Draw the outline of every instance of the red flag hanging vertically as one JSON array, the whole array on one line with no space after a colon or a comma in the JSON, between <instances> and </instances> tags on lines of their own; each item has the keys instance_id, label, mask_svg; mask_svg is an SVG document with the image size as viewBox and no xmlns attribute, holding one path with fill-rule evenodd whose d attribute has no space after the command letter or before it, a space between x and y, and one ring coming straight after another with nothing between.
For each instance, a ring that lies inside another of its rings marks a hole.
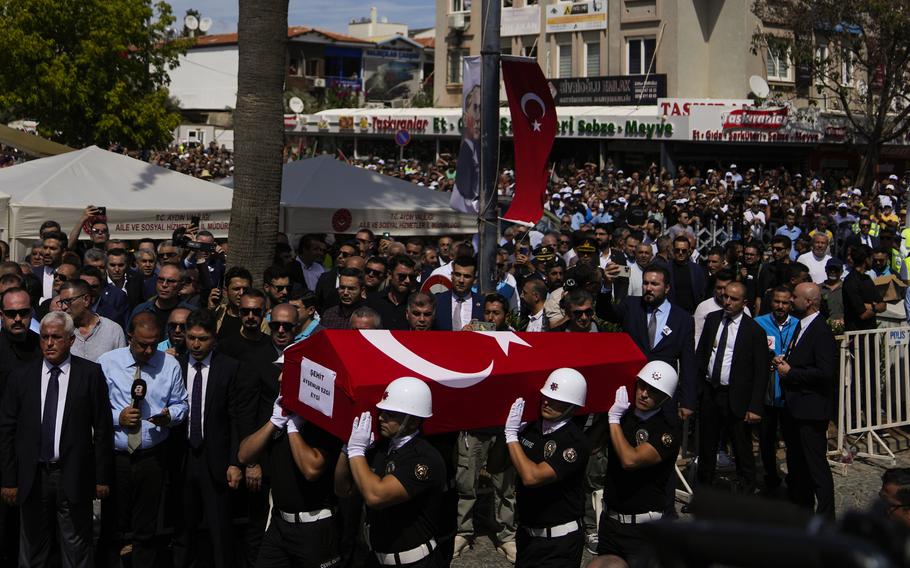
<instances>
[{"instance_id":1,"label":"red flag hanging vertically","mask_svg":"<svg viewBox=\"0 0 910 568\"><path fill-rule=\"evenodd\" d=\"M506 220L533 224L538 222L543 215L548 175L547 162L555 138L557 125L556 108L546 79L536 60L532 58L516 57L502 57L502 72L510 109L515 158L515 188L513 200L504 216Z\"/></svg>"}]
</instances>

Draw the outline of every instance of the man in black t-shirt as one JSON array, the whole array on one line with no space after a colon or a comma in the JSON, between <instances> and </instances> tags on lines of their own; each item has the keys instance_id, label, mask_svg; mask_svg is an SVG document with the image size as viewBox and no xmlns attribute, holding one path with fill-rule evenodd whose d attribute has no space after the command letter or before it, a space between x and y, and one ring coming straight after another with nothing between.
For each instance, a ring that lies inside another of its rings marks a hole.
<instances>
[{"instance_id":1,"label":"man in black t-shirt","mask_svg":"<svg viewBox=\"0 0 910 568\"><path fill-rule=\"evenodd\" d=\"M355 420L346 452L339 457L335 473L335 491L340 496L351 495L355 489L363 497L366 507L368 542L371 552L367 566L403 565L413 568L429 568L447 564L440 554L441 528L447 520L442 518L443 498L448 477L442 456L421 434L420 429L423 420L433 415L430 389L422 380L411 377L402 377L390 383L376 407L380 410L379 423L382 439L368 450L372 437L372 415L367 411Z\"/></svg>"},{"instance_id":2,"label":"man in black t-shirt","mask_svg":"<svg viewBox=\"0 0 910 568\"><path fill-rule=\"evenodd\" d=\"M885 305L880 300L873 281L866 273L870 265L871 249L863 245L849 247L848 256L852 263L852 269L844 280L843 288L844 319L845 331L866 330L875 329L877 325L876 314L884 311Z\"/></svg>"},{"instance_id":3,"label":"man in black t-shirt","mask_svg":"<svg viewBox=\"0 0 910 568\"><path fill-rule=\"evenodd\" d=\"M631 563L646 554L647 542L639 527L640 524L661 519L665 508L666 487L672 475L680 443L680 432L678 424L669 422L659 407L675 393L678 377L674 368L663 361L653 361L646 364L639 373L635 388L634 409L630 410L631 405L625 385L617 390L615 402L606 416L609 423L609 439L605 445L608 466L604 481L604 509L600 518L597 555L587 568L601 568Z\"/></svg>"},{"instance_id":4,"label":"man in black t-shirt","mask_svg":"<svg viewBox=\"0 0 910 568\"><path fill-rule=\"evenodd\" d=\"M591 446L581 429L572 419L574 411L585 404L587 389L585 377L575 369L561 368L552 372L541 389L540 419L520 431L525 399L519 398L513 404L505 425L505 438L509 455L517 473L516 496L518 530L516 535L517 553L516 565L524 567L557 568L580 565L585 534L579 521L584 515L584 474L591 451Z\"/></svg>"},{"instance_id":5,"label":"man in black t-shirt","mask_svg":"<svg viewBox=\"0 0 910 568\"><path fill-rule=\"evenodd\" d=\"M240 360L244 359L247 354L271 343L271 338L262 331L262 324L266 309L266 294L256 289L249 289L244 292L240 299L239 311L241 326L239 333L229 335L220 339L218 346L218 351Z\"/></svg>"},{"instance_id":6,"label":"man in black t-shirt","mask_svg":"<svg viewBox=\"0 0 910 568\"><path fill-rule=\"evenodd\" d=\"M259 548L257 566L263 568L281 567L321 568L340 564L338 533L334 517L336 500L333 490L332 469L337 460L341 445L339 440L301 417L287 412L281 405L280 395L274 405L272 415L266 423L242 441L237 455L243 464L267 463L270 474L270 486L273 505L271 522Z\"/></svg>"}]
</instances>

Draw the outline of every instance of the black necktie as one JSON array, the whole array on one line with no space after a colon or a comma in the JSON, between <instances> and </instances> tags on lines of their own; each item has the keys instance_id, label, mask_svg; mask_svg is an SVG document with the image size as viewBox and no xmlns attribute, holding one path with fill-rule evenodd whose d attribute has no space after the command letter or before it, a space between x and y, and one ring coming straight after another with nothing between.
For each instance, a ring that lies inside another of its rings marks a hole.
<instances>
[{"instance_id":1,"label":"black necktie","mask_svg":"<svg viewBox=\"0 0 910 568\"><path fill-rule=\"evenodd\" d=\"M196 372L194 378L194 383L192 391L190 434L190 444L192 448L197 449L202 444L203 438L202 427L203 389L202 362L197 361L194 366Z\"/></svg>"},{"instance_id":2,"label":"black necktie","mask_svg":"<svg viewBox=\"0 0 910 568\"><path fill-rule=\"evenodd\" d=\"M798 322L790 342L787 348L785 355L785 359L789 357L793 349L796 344L798 339L801 332L801 322Z\"/></svg>"},{"instance_id":3,"label":"black necktie","mask_svg":"<svg viewBox=\"0 0 910 568\"><path fill-rule=\"evenodd\" d=\"M40 461L46 463L54 462L55 446L55 438L56 422L59 391L59 376L62 372L60 368L55 366L50 369L50 377L46 391L44 408L41 425L41 434Z\"/></svg>"},{"instance_id":4,"label":"black necktie","mask_svg":"<svg viewBox=\"0 0 910 568\"><path fill-rule=\"evenodd\" d=\"M728 327L731 320L728 317L724 316L722 320L723 328L718 342L711 374L711 382L714 387L720 386L720 382L722 369L728 334Z\"/></svg>"}]
</instances>

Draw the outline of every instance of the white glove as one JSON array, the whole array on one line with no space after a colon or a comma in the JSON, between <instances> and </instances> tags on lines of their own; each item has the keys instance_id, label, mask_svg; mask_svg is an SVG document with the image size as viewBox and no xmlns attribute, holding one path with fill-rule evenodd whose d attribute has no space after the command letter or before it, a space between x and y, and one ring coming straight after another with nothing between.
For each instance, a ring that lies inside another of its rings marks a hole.
<instances>
[{"instance_id":1,"label":"white glove","mask_svg":"<svg viewBox=\"0 0 910 568\"><path fill-rule=\"evenodd\" d=\"M280 430L284 429L290 417L290 413L281 406L282 395L279 395L276 400L273 406L273 412L270 420L275 427Z\"/></svg>"},{"instance_id":2,"label":"white glove","mask_svg":"<svg viewBox=\"0 0 910 568\"><path fill-rule=\"evenodd\" d=\"M367 411L361 414L360 418L355 418L353 422L351 434L347 446L347 453L349 458L360 456L364 456L365 452L371 441L372 435L372 418L371 413Z\"/></svg>"},{"instance_id":3,"label":"white glove","mask_svg":"<svg viewBox=\"0 0 910 568\"><path fill-rule=\"evenodd\" d=\"M614 403L608 412L608 419L610 424L619 424L623 415L630 407L627 390L625 386L622 386L617 389Z\"/></svg>"},{"instance_id":4,"label":"white glove","mask_svg":"<svg viewBox=\"0 0 910 568\"><path fill-rule=\"evenodd\" d=\"M517 398L511 407L504 428L505 439L506 443L518 442L518 434L521 428L522 423L521 420L525 402L523 398Z\"/></svg>"},{"instance_id":5,"label":"white glove","mask_svg":"<svg viewBox=\"0 0 910 568\"><path fill-rule=\"evenodd\" d=\"M299 433L303 428L306 421L303 417L293 414L289 419L287 423L287 431L290 435L290 433Z\"/></svg>"}]
</instances>

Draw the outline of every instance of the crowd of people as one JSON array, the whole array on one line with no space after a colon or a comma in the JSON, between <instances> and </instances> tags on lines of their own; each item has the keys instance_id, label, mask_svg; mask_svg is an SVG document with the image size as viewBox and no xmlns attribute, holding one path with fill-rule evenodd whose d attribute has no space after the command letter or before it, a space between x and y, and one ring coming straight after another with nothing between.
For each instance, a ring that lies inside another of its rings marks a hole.
<instances>
[{"instance_id":1,"label":"crowd of people","mask_svg":"<svg viewBox=\"0 0 910 568\"><path fill-rule=\"evenodd\" d=\"M90 205L72 231L48 219L24 263L9 261L9 246L0 242L0 488L0 564L102 566L211 563L215 566L446 566L475 542L480 480L492 483L493 539L499 552L519 566L579 566L585 546L595 555L591 566L622 566L647 556L650 544L639 524L677 517L675 468L685 430L698 431L696 494L708 487L793 502L826 522L835 521L834 486L826 456L828 426L836 411L837 349L832 328L873 329L884 306L872 278L891 274L905 280L909 234L898 230L908 179L886 178L869 192L781 170L714 171L634 172L589 164L556 170L547 207L559 222L554 229L505 228L495 254L495 293L481 294L475 243L463 235L397 238L361 230L352 235L306 234L294 242L279 233L272 265L258 275L228 262L229 244L191 226L162 242L114 240L102 211ZM574 416L586 406L588 377L572 368L555 369L543 383L539 400L516 400L497 428L424 437L420 427L439 403L419 379L396 379L342 441L285 408L279 395L282 350L325 329L377 329L421 331L626 332L648 360L630 390L620 387L607 414ZM415 170L371 160L363 165L441 190L450 179L442 166ZM194 172L229 167L224 153L193 150L190 161L166 152L153 159ZM693 228L695 218L734 224L729 243L705 248ZM889 475L889 514L906 522L910 487L906 473ZM539 408L540 420L523 424L525 404ZM731 460L735 474L718 474L718 460ZM99 530L95 539L92 503L100 500ZM438 274L451 284L440 290L427 285ZM779 444L784 442L787 474L780 473ZM500 185L508 193L512 173L504 170ZM375 418L382 438L371 440Z\"/></svg>"}]
</instances>

